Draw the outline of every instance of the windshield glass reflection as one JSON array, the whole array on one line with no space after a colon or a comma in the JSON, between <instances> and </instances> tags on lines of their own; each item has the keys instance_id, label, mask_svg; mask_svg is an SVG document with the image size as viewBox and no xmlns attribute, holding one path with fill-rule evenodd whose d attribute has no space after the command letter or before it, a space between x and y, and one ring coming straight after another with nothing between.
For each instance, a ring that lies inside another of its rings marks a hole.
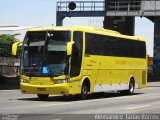
<instances>
[{"instance_id":1,"label":"windshield glass reflection","mask_svg":"<svg viewBox=\"0 0 160 120\"><path fill-rule=\"evenodd\" d=\"M67 42L71 41L70 40L70 32L66 31L40 31L38 32L28 32L26 35L24 43L21 65L22 66L21 70L22 74L33 75L31 76L38 75L47 75L56 76L63 75L67 74L68 68L68 59L66 53L67 53L66 50Z\"/></svg>"}]
</instances>

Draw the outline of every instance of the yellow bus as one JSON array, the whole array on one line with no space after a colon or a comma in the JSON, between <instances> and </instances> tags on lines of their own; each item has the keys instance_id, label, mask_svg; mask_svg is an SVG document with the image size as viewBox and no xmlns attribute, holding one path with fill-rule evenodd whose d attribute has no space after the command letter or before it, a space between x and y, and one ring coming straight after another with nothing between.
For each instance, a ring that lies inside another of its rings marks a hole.
<instances>
[{"instance_id":1,"label":"yellow bus","mask_svg":"<svg viewBox=\"0 0 160 120\"><path fill-rule=\"evenodd\" d=\"M114 91L118 91L123 92L127 94L133 94L136 88L142 88L146 86L147 80L147 62L146 43L144 38L140 37L131 36L123 35L118 32L110 30L84 26L76 26L72 27L57 27L35 28L27 31L25 38L22 45L21 62L21 77L20 88L22 93L27 94L37 94L39 99L44 99L48 98L49 94L77 95L84 99L86 99L89 94L96 92Z\"/></svg>"}]
</instances>

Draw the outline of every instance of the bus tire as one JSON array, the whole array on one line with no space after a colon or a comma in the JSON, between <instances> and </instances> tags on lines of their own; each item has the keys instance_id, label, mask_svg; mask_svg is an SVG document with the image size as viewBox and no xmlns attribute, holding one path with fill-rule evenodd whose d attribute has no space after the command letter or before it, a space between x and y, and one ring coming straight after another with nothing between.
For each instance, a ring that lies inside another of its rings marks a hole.
<instances>
[{"instance_id":1,"label":"bus tire","mask_svg":"<svg viewBox=\"0 0 160 120\"><path fill-rule=\"evenodd\" d=\"M119 93L126 95L133 95L134 93L135 87L135 83L133 78L132 77L129 83L129 89L127 90L122 91Z\"/></svg>"},{"instance_id":2,"label":"bus tire","mask_svg":"<svg viewBox=\"0 0 160 120\"><path fill-rule=\"evenodd\" d=\"M39 100L47 100L49 96L48 94L37 94Z\"/></svg>"},{"instance_id":3,"label":"bus tire","mask_svg":"<svg viewBox=\"0 0 160 120\"><path fill-rule=\"evenodd\" d=\"M81 89L81 99L87 99L88 95L89 89L86 83L87 82L84 82Z\"/></svg>"},{"instance_id":4,"label":"bus tire","mask_svg":"<svg viewBox=\"0 0 160 120\"><path fill-rule=\"evenodd\" d=\"M82 85L81 89L81 93L76 95L77 98L80 99L84 100L87 99L89 90L89 87L87 86L87 82L84 82Z\"/></svg>"},{"instance_id":5,"label":"bus tire","mask_svg":"<svg viewBox=\"0 0 160 120\"><path fill-rule=\"evenodd\" d=\"M134 93L135 88L135 84L134 79L131 79L129 84L129 88L128 93L129 95L133 95Z\"/></svg>"}]
</instances>

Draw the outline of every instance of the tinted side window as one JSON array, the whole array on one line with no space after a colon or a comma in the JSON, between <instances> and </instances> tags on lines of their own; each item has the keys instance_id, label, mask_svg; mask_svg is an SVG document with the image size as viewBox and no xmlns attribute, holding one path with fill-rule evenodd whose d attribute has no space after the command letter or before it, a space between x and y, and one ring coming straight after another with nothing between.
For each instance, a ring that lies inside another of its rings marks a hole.
<instances>
[{"instance_id":1,"label":"tinted side window","mask_svg":"<svg viewBox=\"0 0 160 120\"><path fill-rule=\"evenodd\" d=\"M111 43L109 39L110 38L102 35L100 35L87 33L86 36L86 49L85 53L87 54L96 55L111 55Z\"/></svg>"},{"instance_id":2,"label":"tinted side window","mask_svg":"<svg viewBox=\"0 0 160 120\"><path fill-rule=\"evenodd\" d=\"M94 34L88 33L86 33L86 48L85 53L91 55L95 55L112 56L124 57L139 58L145 58L146 54L146 51L145 42L132 40L128 39L121 38L108 36Z\"/></svg>"},{"instance_id":3,"label":"tinted side window","mask_svg":"<svg viewBox=\"0 0 160 120\"><path fill-rule=\"evenodd\" d=\"M70 71L71 77L79 76L78 75L80 74L82 59L82 55L83 51L82 53L83 49L83 33L81 32L74 32L74 36L73 34L74 38L74 42L75 42L72 49L73 49L72 52L73 50L72 54L71 63L71 73Z\"/></svg>"},{"instance_id":4,"label":"tinted side window","mask_svg":"<svg viewBox=\"0 0 160 120\"><path fill-rule=\"evenodd\" d=\"M139 54L138 55L139 58L146 58L146 46L145 42L140 41L138 47Z\"/></svg>"},{"instance_id":5,"label":"tinted side window","mask_svg":"<svg viewBox=\"0 0 160 120\"><path fill-rule=\"evenodd\" d=\"M96 55L96 46L94 42L94 35L86 34L86 52L85 50L86 54L89 54Z\"/></svg>"}]
</instances>

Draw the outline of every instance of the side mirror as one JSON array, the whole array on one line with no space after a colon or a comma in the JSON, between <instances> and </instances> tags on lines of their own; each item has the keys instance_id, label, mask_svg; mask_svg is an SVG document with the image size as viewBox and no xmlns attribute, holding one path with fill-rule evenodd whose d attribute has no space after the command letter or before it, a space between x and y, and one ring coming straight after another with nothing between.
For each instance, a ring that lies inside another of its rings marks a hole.
<instances>
[{"instance_id":1,"label":"side mirror","mask_svg":"<svg viewBox=\"0 0 160 120\"><path fill-rule=\"evenodd\" d=\"M20 43L21 43L23 42L18 42L20 41L13 43L12 48L12 55L15 55L16 57L18 49Z\"/></svg>"},{"instance_id":2,"label":"side mirror","mask_svg":"<svg viewBox=\"0 0 160 120\"><path fill-rule=\"evenodd\" d=\"M67 56L70 56L72 53L72 44L73 46L74 42L68 42L67 45Z\"/></svg>"}]
</instances>

